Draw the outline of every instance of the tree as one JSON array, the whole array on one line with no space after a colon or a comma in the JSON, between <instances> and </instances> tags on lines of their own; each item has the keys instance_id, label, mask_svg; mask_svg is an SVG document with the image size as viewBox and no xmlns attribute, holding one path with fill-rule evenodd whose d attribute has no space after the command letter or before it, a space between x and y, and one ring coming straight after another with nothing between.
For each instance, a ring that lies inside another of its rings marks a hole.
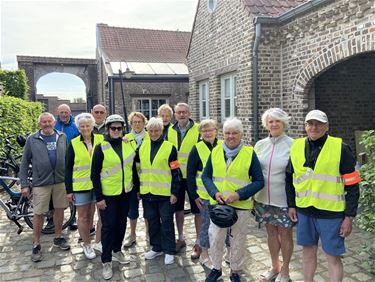
<instances>
[{"instance_id":1,"label":"tree","mask_svg":"<svg viewBox=\"0 0 375 282\"><path fill-rule=\"evenodd\" d=\"M73 98L73 103L85 103L87 102L83 99L85 98L79 97L75 98Z\"/></svg>"},{"instance_id":2,"label":"tree","mask_svg":"<svg viewBox=\"0 0 375 282\"><path fill-rule=\"evenodd\" d=\"M7 70L0 70L0 84L2 84L3 92L4 95L11 96L19 98L26 100L29 89L27 77L24 71L24 70L9 71Z\"/></svg>"}]
</instances>

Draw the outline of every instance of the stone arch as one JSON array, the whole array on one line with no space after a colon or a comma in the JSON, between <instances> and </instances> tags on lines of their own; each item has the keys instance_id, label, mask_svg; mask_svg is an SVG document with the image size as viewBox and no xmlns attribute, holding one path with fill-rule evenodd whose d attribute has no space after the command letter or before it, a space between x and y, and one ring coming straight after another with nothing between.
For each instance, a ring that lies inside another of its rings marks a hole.
<instances>
[{"instance_id":1,"label":"stone arch","mask_svg":"<svg viewBox=\"0 0 375 282\"><path fill-rule=\"evenodd\" d=\"M20 56L17 56L18 65L20 69L24 69L28 78L29 88L29 99L35 102L36 96L36 83L41 77L52 72L73 74L82 79L83 82L86 88L86 94L87 108L90 109L98 100L97 66L95 59L64 58L50 57Z\"/></svg>"},{"instance_id":2,"label":"stone arch","mask_svg":"<svg viewBox=\"0 0 375 282\"><path fill-rule=\"evenodd\" d=\"M334 65L350 58L356 55L372 51L375 51L375 33L373 34L365 34L351 38L344 41L334 43L333 46L328 46L324 47L311 59L302 67L301 71L297 74L293 84L293 95L301 95L304 97L308 97L308 92L315 78L323 72Z\"/></svg>"}]
</instances>

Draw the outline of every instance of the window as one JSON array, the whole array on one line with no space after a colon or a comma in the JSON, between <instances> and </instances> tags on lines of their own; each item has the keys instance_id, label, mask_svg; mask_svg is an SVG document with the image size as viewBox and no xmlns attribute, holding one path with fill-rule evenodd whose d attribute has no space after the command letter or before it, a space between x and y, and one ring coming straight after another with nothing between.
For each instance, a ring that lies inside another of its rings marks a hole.
<instances>
[{"instance_id":1,"label":"window","mask_svg":"<svg viewBox=\"0 0 375 282\"><path fill-rule=\"evenodd\" d=\"M224 121L229 118L236 116L237 112L236 105L236 91L235 93L236 85L236 79L235 75L231 74L233 75L226 75L221 77L221 115L222 121Z\"/></svg>"},{"instance_id":2,"label":"window","mask_svg":"<svg viewBox=\"0 0 375 282\"><path fill-rule=\"evenodd\" d=\"M207 6L209 13L213 13L215 11L217 4L217 0L207 0Z\"/></svg>"},{"instance_id":3,"label":"window","mask_svg":"<svg viewBox=\"0 0 375 282\"><path fill-rule=\"evenodd\" d=\"M163 104L165 104L168 102L167 99L145 99L141 98L143 99L134 99L134 110L142 113L149 119L152 117L156 117L158 108Z\"/></svg>"},{"instance_id":4,"label":"window","mask_svg":"<svg viewBox=\"0 0 375 282\"><path fill-rule=\"evenodd\" d=\"M199 83L199 101L200 117L200 121L209 117L209 94L208 81L204 81Z\"/></svg>"}]
</instances>

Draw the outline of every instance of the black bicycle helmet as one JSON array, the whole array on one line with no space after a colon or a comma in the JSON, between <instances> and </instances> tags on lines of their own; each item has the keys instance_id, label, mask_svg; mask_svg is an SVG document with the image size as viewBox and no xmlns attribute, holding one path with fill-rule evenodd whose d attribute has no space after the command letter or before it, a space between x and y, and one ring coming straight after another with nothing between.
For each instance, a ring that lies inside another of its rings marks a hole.
<instances>
[{"instance_id":1,"label":"black bicycle helmet","mask_svg":"<svg viewBox=\"0 0 375 282\"><path fill-rule=\"evenodd\" d=\"M236 211L234 208L228 205L218 204L217 205L210 207L209 213L211 221L215 224L221 228L227 228L233 226L236 222L238 218Z\"/></svg>"}]
</instances>

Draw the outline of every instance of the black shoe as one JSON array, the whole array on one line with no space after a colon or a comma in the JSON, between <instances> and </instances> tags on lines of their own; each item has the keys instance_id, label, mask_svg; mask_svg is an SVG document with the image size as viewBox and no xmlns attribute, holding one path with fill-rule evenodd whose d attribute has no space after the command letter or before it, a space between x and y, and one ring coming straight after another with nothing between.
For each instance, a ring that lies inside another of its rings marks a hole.
<instances>
[{"instance_id":1,"label":"black shoe","mask_svg":"<svg viewBox=\"0 0 375 282\"><path fill-rule=\"evenodd\" d=\"M38 262L42 260L43 258L42 254L41 247L40 245L35 246L37 247L33 247L31 256L31 260L34 262Z\"/></svg>"},{"instance_id":2,"label":"black shoe","mask_svg":"<svg viewBox=\"0 0 375 282\"><path fill-rule=\"evenodd\" d=\"M61 237L57 238L54 238L54 246L57 247L58 247L63 250L68 250L70 249L70 245L67 242L65 238Z\"/></svg>"},{"instance_id":3,"label":"black shoe","mask_svg":"<svg viewBox=\"0 0 375 282\"><path fill-rule=\"evenodd\" d=\"M69 226L69 230L74 231L78 229L77 223L76 222L76 218L74 218L70 224Z\"/></svg>"},{"instance_id":4,"label":"black shoe","mask_svg":"<svg viewBox=\"0 0 375 282\"><path fill-rule=\"evenodd\" d=\"M214 269L214 267L206 278L205 282L216 282L222 275L222 271L220 270Z\"/></svg>"},{"instance_id":5,"label":"black shoe","mask_svg":"<svg viewBox=\"0 0 375 282\"><path fill-rule=\"evenodd\" d=\"M230 276L230 281L233 282L241 282L240 277L238 273L232 273Z\"/></svg>"},{"instance_id":6,"label":"black shoe","mask_svg":"<svg viewBox=\"0 0 375 282\"><path fill-rule=\"evenodd\" d=\"M53 218L47 218L47 223L45 227L43 228L46 229L54 229L54 227Z\"/></svg>"}]
</instances>

